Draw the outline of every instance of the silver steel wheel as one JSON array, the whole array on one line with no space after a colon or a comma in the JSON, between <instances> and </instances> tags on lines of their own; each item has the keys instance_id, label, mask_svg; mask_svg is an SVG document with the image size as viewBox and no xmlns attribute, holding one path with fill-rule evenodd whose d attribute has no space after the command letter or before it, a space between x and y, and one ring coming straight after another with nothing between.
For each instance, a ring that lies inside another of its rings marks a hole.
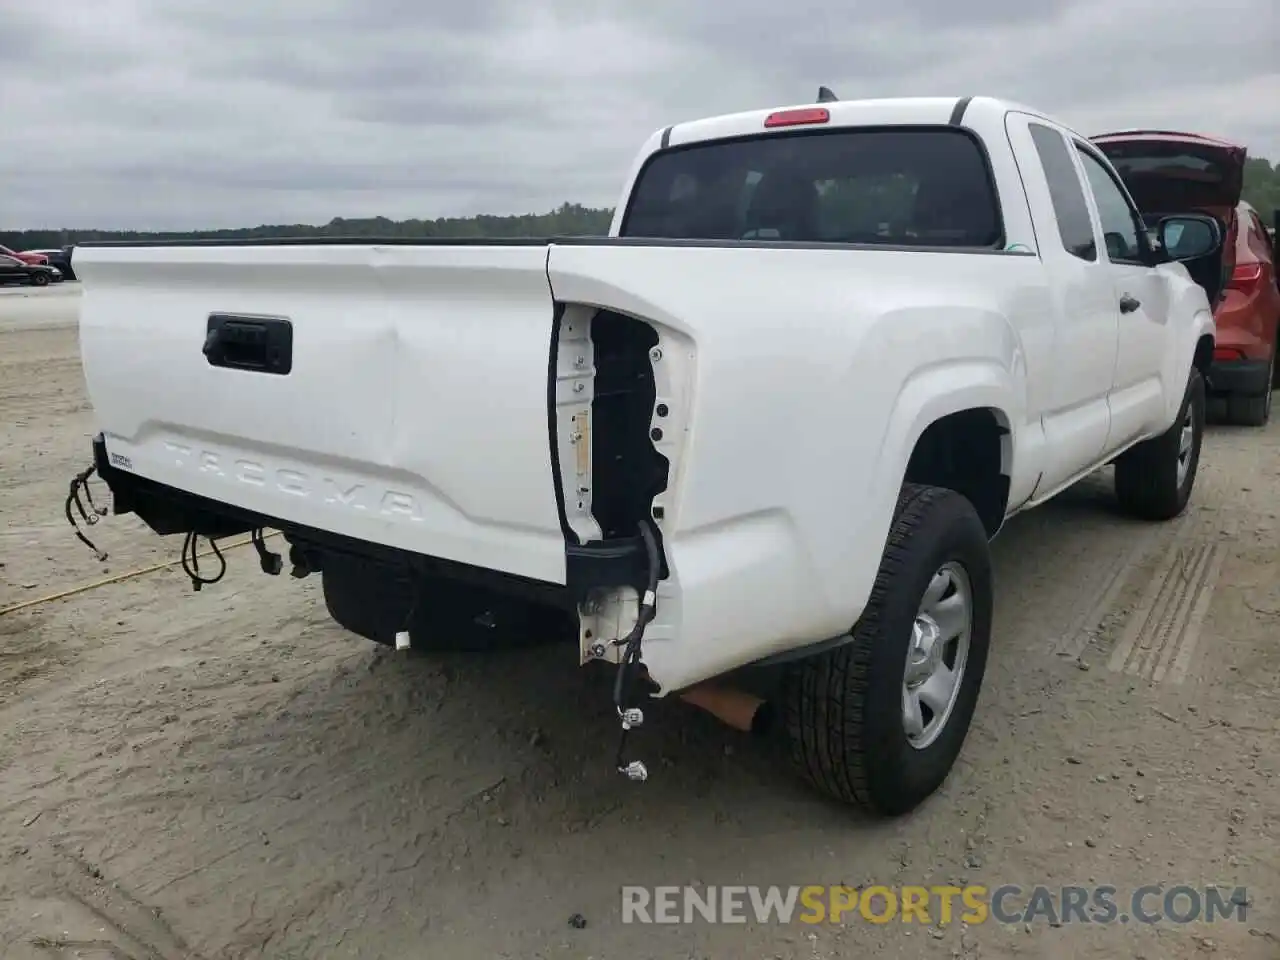
<instances>
[{"instance_id":1,"label":"silver steel wheel","mask_svg":"<svg viewBox=\"0 0 1280 960\"><path fill-rule=\"evenodd\" d=\"M910 648L907 656L902 695L903 723L908 742L917 749L925 749L935 742L947 725L958 697L967 663L973 624L973 594L969 577L961 565L950 561L936 572L924 594L914 621Z\"/></svg>"},{"instance_id":2,"label":"silver steel wheel","mask_svg":"<svg viewBox=\"0 0 1280 960\"><path fill-rule=\"evenodd\" d=\"M1176 473L1177 477L1177 484L1179 488L1185 483L1191 464L1195 430L1193 410L1189 403L1183 420L1180 434Z\"/></svg>"}]
</instances>

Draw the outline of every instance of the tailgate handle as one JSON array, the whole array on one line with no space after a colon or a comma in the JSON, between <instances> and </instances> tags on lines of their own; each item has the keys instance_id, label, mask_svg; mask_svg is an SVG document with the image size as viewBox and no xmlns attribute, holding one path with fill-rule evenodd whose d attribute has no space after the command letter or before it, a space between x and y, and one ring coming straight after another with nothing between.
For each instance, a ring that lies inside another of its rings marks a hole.
<instances>
[{"instance_id":1,"label":"tailgate handle","mask_svg":"<svg viewBox=\"0 0 1280 960\"><path fill-rule=\"evenodd\" d=\"M213 314L208 317L205 340L202 350L210 366L281 375L289 374L292 367L292 327L289 320L282 318L240 316L223 314Z\"/></svg>"}]
</instances>

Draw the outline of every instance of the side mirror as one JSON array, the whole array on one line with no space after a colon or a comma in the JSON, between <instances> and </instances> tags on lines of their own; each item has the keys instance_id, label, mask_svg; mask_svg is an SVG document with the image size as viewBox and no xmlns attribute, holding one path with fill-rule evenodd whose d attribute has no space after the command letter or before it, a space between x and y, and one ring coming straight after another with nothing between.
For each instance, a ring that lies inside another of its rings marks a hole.
<instances>
[{"instance_id":1,"label":"side mirror","mask_svg":"<svg viewBox=\"0 0 1280 960\"><path fill-rule=\"evenodd\" d=\"M1222 243L1221 227L1214 218L1202 215L1181 215L1162 218L1159 222L1156 233L1159 246L1171 260L1184 261L1206 256L1216 251Z\"/></svg>"}]
</instances>

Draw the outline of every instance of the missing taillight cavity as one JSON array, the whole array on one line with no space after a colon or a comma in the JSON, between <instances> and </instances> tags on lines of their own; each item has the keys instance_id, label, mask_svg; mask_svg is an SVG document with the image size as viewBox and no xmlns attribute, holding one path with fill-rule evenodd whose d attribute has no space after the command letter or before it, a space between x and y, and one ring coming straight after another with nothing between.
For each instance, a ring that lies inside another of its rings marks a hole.
<instances>
[{"instance_id":1,"label":"missing taillight cavity","mask_svg":"<svg viewBox=\"0 0 1280 960\"><path fill-rule=\"evenodd\" d=\"M592 407L593 438L591 451L593 487L592 511L605 539L634 537L642 519L649 517L653 500L667 488L669 464L667 458L655 450L651 436L656 390L651 354L659 345L658 333L644 322L607 311L599 311L590 323L594 353L595 374Z\"/></svg>"}]
</instances>

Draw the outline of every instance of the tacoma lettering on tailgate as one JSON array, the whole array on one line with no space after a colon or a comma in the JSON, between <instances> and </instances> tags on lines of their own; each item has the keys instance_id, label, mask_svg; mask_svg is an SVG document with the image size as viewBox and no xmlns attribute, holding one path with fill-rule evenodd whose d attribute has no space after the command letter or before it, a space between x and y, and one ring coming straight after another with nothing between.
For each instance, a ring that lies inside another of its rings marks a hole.
<instances>
[{"instance_id":1,"label":"tacoma lettering on tailgate","mask_svg":"<svg viewBox=\"0 0 1280 960\"><path fill-rule=\"evenodd\" d=\"M233 457L217 451L164 441L165 450L174 455L174 462L177 467L257 487L270 487L282 493L309 499L318 499L326 504L354 511L372 511L385 516L416 520L422 519L422 512L414 495L384 487L374 487L360 481L339 478L326 474L311 474L294 468L272 467L241 457Z\"/></svg>"}]
</instances>

